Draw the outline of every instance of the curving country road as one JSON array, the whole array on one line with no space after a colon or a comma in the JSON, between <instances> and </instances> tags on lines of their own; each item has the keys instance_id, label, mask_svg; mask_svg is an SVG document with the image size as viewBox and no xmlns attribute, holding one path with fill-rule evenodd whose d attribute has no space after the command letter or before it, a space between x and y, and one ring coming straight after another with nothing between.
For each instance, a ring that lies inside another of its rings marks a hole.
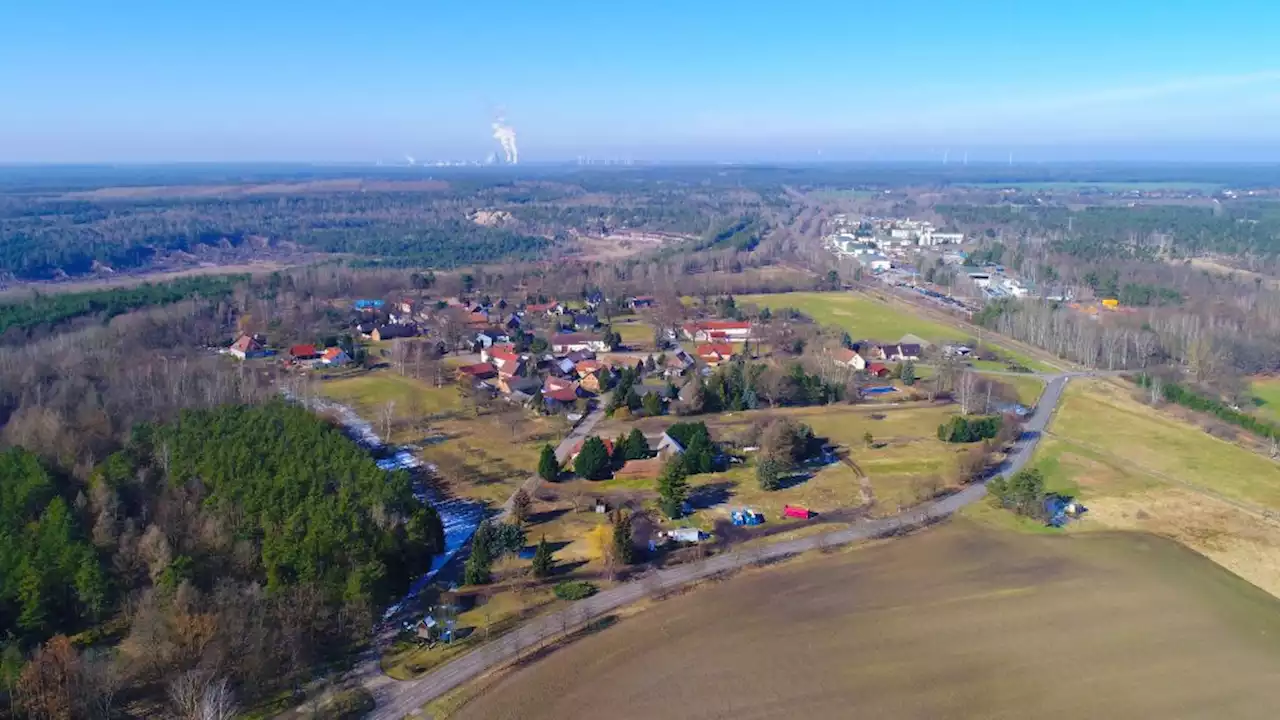
<instances>
[{"instance_id":1,"label":"curving country road","mask_svg":"<svg viewBox=\"0 0 1280 720\"><path fill-rule=\"evenodd\" d=\"M975 483L952 495L892 517L860 521L842 530L734 551L692 563L650 573L576 603L559 612L537 618L413 681L395 681L380 673L375 659L372 668L362 669L362 682L376 699L376 709L366 717L378 720L397 720L416 713L426 703L518 658L524 651L611 612L645 598L723 573L813 550L891 535L941 519L982 498L987 493L983 483ZM1048 382L1034 412L1025 420L1024 429L998 473L1008 476L1021 470L1030 459L1071 378L1107 374L1083 372L1044 376Z\"/></svg>"}]
</instances>

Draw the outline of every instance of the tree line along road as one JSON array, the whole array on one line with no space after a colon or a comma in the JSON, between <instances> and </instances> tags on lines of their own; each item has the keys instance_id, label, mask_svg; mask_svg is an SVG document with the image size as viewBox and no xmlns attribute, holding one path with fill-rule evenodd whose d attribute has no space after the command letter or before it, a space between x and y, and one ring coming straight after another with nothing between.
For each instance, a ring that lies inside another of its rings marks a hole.
<instances>
[{"instance_id":1,"label":"tree line along road","mask_svg":"<svg viewBox=\"0 0 1280 720\"><path fill-rule=\"evenodd\" d=\"M753 565L764 564L802 553L890 535L931 524L986 496L985 484L975 483L951 495L891 517L859 521L846 528L827 533L734 551L672 568L651 572L632 582L622 584L575 603L558 612L539 617L413 681L396 681L380 673L375 657L372 666L356 671L376 700L376 707L367 717L376 720L395 720L416 714L423 705L495 669L515 661L528 650L646 597L656 596L705 579ZM1025 420L1023 431L997 474L1009 476L1026 466L1060 401L1067 382L1073 377L1087 376L1095 373L1067 373L1047 377L1048 382L1034 412Z\"/></svg>"}]
</instances>

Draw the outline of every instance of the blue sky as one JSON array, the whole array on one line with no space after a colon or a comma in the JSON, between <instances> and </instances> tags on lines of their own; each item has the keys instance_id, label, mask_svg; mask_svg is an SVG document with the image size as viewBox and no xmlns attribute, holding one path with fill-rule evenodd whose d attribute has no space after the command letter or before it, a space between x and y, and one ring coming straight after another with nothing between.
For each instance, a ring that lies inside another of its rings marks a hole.
<instances>
[{"instance_id":1,"label":"blue sky","mask_svg":"<svg viewBox=\"0 0 1280 720\"><path fill-rule=\"evenodd\" d=\"M1119 159L1280 159L1280 52L1273 34L1280 25L1280 2L1141 0L887 2L856 0L792 2L507 0L379 0L375 2L0 0L0 162L323 160L479 159L496 149L489 125L499 111L516 130L522 161L560 160L582 155L655 160L910 159L970 155L973 159Z\"/></svg>"}]
</instances>

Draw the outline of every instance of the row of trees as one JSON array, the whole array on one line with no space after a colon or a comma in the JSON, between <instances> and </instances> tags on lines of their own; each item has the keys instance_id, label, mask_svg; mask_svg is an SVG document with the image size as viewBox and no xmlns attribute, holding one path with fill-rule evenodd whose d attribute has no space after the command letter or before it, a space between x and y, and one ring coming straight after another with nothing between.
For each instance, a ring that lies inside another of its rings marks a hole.
<instances>
[{"instance_id":1,"label":"row of trees","mask_svg":"<svg viewBox=\"0 0 1280 720\"><path fill-rule=\"evenodd\" d=\"M1135 379L1139 386L1152 392L1153 396L1198 412L1208 413L1221 420L1264 438L1273 439L1280 439L1280 427L1256 416L1237 409L1218 399L1196 391L1177 382L1167 380L1142 372Z\"/></svg>"},{"instance_id":2,"label":"row of trees","mask_svg":"<svg viewBox=\"0 0 1280 720\"><path fill-rule=\"evenodd\" d=\"M146 283L133 287L48 295L36 295L27 300L0 304L0 337L25 337L32 331L42 326L52 328L77 318L92 317L104 321L139 308L169 304L193 297L205 299L218 299L230 296L236 285L247 280L249 276L232 275L228 276L204 276L184 278L158 283Z\"/></svg>"},{"instance_id":3,"label":"row of trees","mask_svg":"<svg viewBox=\"0 0 1280 720\"><path fill-rule=\"evenodd\" d=\"M977 417L954 416L938 427L937 434L940 440L950 443L968 443L997 438L1005 424L1001 415Z\"/></svg>"}]
</instances>

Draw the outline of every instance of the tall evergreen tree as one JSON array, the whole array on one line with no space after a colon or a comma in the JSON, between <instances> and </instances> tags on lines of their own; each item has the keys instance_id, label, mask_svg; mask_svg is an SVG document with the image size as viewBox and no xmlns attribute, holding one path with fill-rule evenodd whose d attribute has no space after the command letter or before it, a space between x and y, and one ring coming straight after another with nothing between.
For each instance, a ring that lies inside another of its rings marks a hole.
<instances>
[{"instance_id":1,"label":"tall evergreen tree","mask_svg":"<svg viewBox=\"0 0 1280 720\"><path fill-rule=\"evenodd\" d=\"M556 456L554 448L549 444L545 444L542 449L540 454L538 466L538 475L543 479L549 482L553 482L557 480L561 471L560 465Z\"/></svg>"},{"instance_id":2,"label":"tall evergreen tree","mask_svg":"<svg viewBox=\"0 0 1280 720\"><path fill-rule=\"evenodd\" d=\"M644 459L649 457L651 449L643 432L638 428L633 428L626 439L626 447L625 456L627 460L638 459Z\"/></svg>"},{"instance_id":3,"label":"tall evergreen tree","mask_svg":"<svg viewBox=\"0 0 1280 720\"><path fill-rule=\"evenodd\" d=\"M609 475L610 459L609 454L600 438L596 436L590 436L585 441L574 463L574 472L584 478L594 480L604 479Z\"/></svg>"},{"instance_id":4,"label":"tall evergreen tree","mask_svg":"<svg viewBox=\"0 0 1280 720\"><path fill-rule=\"evenodd\" d=\"M548 577L553 573L555 561L552 550L544 535L537 546L532 561L532 572L535 577L542 578Z\"/></svg>"},{"instance_id":5,"label":"tall evergreen tree","mask_svg":"<svg viewBox=\"0 0 1280 720\"><path fill-rule=\"evenodd\" d=\"M658 482L658 489L660 500L659 504L663 512L669 517L673 519L680 517L682 513L682 507L687 498L688 492L688 485L682 456L677 455L669 460L664 467Z\"/></svg>"}]
</instances>

